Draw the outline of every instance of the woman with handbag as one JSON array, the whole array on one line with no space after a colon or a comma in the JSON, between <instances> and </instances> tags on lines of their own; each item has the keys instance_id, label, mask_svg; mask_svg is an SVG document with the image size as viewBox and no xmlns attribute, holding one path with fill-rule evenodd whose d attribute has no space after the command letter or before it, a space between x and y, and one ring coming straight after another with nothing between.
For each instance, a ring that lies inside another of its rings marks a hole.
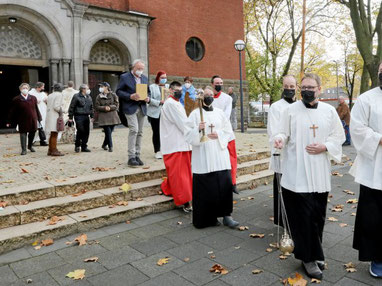
<instances>
[{"instance_id":1,"label":"woman with handbag","mask_svg":"<svg viewBox=\"0 0 382 286\"><path fill-rule=\"evenodd\" d=\"M53 93L48 96L47 105L46 130L47 134L51 133L50 134L49 141L49 147L47 155L50 156L61 156L65 155L58 151L57 147L57 143L58 133L64 130L63 109L63 101L62 88L62 84L58 83L53 85Z\"/></svg>"},{"instance_id":2,"label":"woman with handbag","mask_svg":"<svg viewBox=\"0 0 382 286\"><path fill-rule=\"evenodd\" d=\"M102 146L103 150L107 150L112 153L113 151L112 133L115 125L117 125L121 123L117 112L119 108L119 101L117 96L111 90L109 83L105 82L99 83L99 90L100 94L96 98L95 108L98 113L98 125L103 128L105 136Z\"/></svg>"}]
</instances>

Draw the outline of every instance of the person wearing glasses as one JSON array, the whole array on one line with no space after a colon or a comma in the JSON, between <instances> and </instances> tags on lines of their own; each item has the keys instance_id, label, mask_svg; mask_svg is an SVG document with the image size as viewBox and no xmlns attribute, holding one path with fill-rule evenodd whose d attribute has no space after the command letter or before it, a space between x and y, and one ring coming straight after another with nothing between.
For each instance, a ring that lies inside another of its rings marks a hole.
<instances>
[{"instance_id":1,"label":"person wearing glasses","mask_svg":"<svg viewBox=\"0 0 382 286\"><path fill-rule=\"evenodd\" d=\"M281 127L273 140L275 148L282 149L283 160L281 170L283 174L281 180L282 194L292 237L295 247L293 252L296 259L301 260L305 270L310 278L322 279L325 265L322 245L323 231L325 222L328 194L331 189L331 160L341 163L342 153L342 145L345 140L345 136L342 124L334 107L318 100L318 96L321 91L321 81L318 75L306 73L301 82L301 92L302 100L292 104L283 111L280 120Z\"/></svg>"}]
</instances>

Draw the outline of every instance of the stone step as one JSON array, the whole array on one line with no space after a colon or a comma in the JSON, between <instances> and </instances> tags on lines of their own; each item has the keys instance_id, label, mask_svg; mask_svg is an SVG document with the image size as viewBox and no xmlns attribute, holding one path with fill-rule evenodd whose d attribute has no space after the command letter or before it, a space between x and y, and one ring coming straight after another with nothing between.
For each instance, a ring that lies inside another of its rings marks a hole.
<instances>
[{"instance_id":1,"label":"stone step","mask_svg":"<svg viewBox=\"0 0 382 286\"><path fill-rule=\"evenodd\" d=\"M151 195L153 196L144 197L140 200L129 200L127 206L110 205L97 207L80 211L74 211L60 216L63 220L54 225L49 225L49 219L12 226L0 229L0 253L1 253L33 243L34 241L49 238L55 239L75 233L82 232L92 229L129 220L153 213L158 213L175 208L172 198L162 195ZM263 184L267 184L272 180L273 172L269 170L264 170L255 173L239 176L237 180L237 185L240 190L251 188L252 189ZM107 194L120 193L115 187L103 190L94 192ZM9 212L14 211L15 206L9 207ZM86 198L84 194L76 198ZM149 187L149 182L145 182L147 187ZM160 180L156 180L158 185ZM151 184L154 185L154 179ZM144 184L143 182L138 184Z\"/></svg>"},{"instance_id":2,"label":"stone step","mask_svg":"<svg viewBox=\"0 0 382 286\"><path fill-rule=\"evenodd\" d=\"M141 168L121 170L122 171L108 172L103 173L99 172L86 176L73 178L69 178L63 181L56 181L44 182L18 187L0 190L0 201L4 201L8 203L8 205L18 205L26 202L30 202L58 197L62 197L86 191L98 190L113 187L119 186L126 182L131 184L156 179L160 179L166 175L165 169L162 167L155 167L146 170ZM241 175L245 173L244 169L249 167L245 163L251 164L250 162L259 160L262 161L269 157L269 151L265 150L260 150L258 151L238 156L238 171ZM261 166L257 166L258 170Z\"/></svg>"},{"instance_id":3,"label":"stone step","mask_svg":"<svg viewBox=\"0 0 382 286\"><path fill-rule=\"evenodd\" d=\"M163 179L152 180L131 184L131 190L125 193L118 187L114 187L100 190L89 191L77 196L69 195L45 199L31 202L25 205L19 205L7 206L0 214L0 229L17 225L40 221L56 216L62 216L70 213L77 212L99 207L113 205L120 201L128 201L151 196L161 193L160 185ZM267 159L257 160L259 161L246 162L238 165L238 174L239 178L244 174L256 174L256 172L267 169L269 164ZM243 182L252 178L248 176ZM242 188L240 182L237 187Z\"/></svg>"},{"instance_id":4,"label":"stone step","mask_svg":"<svg viewBox=\"0 0 382 286\"><path fill-rule=\"evenodd\" d=\"M49 238L55 239L79 232L85 232L91 229L107 225L134 219L146 215L165 211L175 208L171 197L156 195L145 198L141 201L129 201L128 206L116 206L112 208L106 207L101 207L81 212L77 212L62 216L63 220L54 225L49 225L47 220L9 227L4 229L0 229L0 254L13 249L32 244L34 241Z\"/></svg>"}]
</instances>

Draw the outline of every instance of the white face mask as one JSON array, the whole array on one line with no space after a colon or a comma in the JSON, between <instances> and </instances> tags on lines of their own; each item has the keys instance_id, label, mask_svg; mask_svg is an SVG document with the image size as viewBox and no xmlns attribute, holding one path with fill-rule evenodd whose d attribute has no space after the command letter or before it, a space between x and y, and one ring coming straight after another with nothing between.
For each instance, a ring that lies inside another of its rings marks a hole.
<instances>
[{"instance_id":1,"label":"white face mask","mask_svg":"<svg viewBox=\"0 0 382 286\"><path fill-rule=\"evenodd\" d=\"M191 87L191 83L185 83L186 90L187 89L189 89Z\"/></svg>"},{"instance_id":2,"label":"white face mask","mask_svg":"<svg viewBox=\"0 0 382 286\"><path fill-rule=\"evenodd\" d=\"M102 87L100 87L99 90L100 93L104 93L104 88Z\"/></svg>"},{"instance_id":3,"label":"white face mask","mask_svg":"<svg viewBox=\"0 0 382 286\"><path fill-rule=\"evenodd\" d=\"M25 88L21 90L21 93L25 96L28 94L29 90Z\"/></svg>"},{"instance_id":4,"label":"white face mask","mask_svg":"<svg viewBox=\"0 0 382 286\"><path fill-rule=\"evenodd\" d=\"M91 91L89 88L87 91L86 89L86 94L89 95L90 95Z\"/></svg>"},{"instance_id":5,"label":"white face mask","mask_svg":"<svg viewBox=\"0 0 382 286\"><path fill-rule=\"evenodd\" d=\"M137 70L136 69L135 74L139 77L143 74L143 70Z\"/></svg>"}]
</instances>

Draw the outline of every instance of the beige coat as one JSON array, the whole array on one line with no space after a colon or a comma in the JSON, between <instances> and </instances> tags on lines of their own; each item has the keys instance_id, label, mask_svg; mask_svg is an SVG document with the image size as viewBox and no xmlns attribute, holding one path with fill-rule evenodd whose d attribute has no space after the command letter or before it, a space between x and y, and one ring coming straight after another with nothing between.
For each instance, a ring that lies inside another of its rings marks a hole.
<instances>
[{"instance_id":1,"label":"beige coat","mask_svg":"<svg viewBox=\"0 0 382 286\"><path fill-rule=\"evenodd\" d=\"M54 92L48 96L47 105L47 109L46 124L45 129L47 133L53 132L57 132L57 120L59 116L60 107L62 110L64 106L63 100L63 96L61 92Z\"/></svg>"}]
</instances>

